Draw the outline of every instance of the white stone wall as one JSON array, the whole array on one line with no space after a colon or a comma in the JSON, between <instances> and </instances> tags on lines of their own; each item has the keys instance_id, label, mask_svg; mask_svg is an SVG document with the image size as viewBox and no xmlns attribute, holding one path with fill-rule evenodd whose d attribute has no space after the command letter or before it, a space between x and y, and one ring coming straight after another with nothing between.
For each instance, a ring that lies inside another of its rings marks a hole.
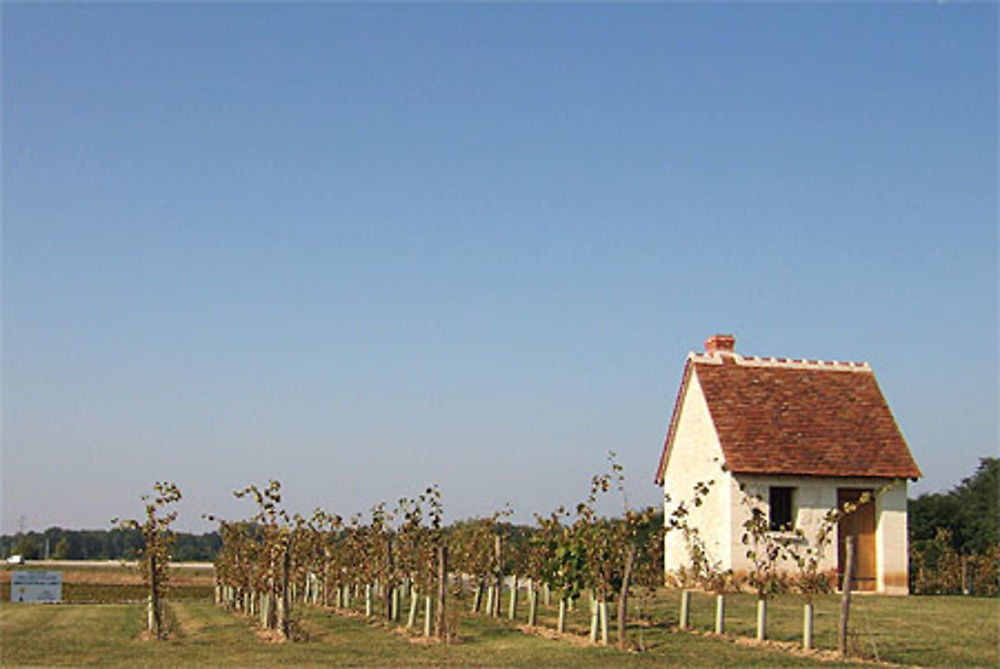
<instances>
[{"instance_id":1,"label":"white stone wall","mask_svg":"<svg viewBox=\"0 0 1000 669\"><path fill-rule=\"evenodd\" d=\"M907 481L902 479L878 497L876 503L876 549L878 558L877 583L877 591L889 594L908 594L908 539L907 516Z\"/></svg>"},{"instance_id":2,"label":"white stone wall","mask_svg":"<svg viewBox=\"0 0 1000 669\"><path fill-rule=\"evenodd\" d=\"M768 509L768 489L771 485L795 488L793 503L795 526L803 531L810 542L814 542L825 515L837 505L837 488L854 488L876 490L875 527L877 591L890 594L906 594L908 590L908 568L906 510L906 479L888 482L884 479L803 477L770 477L741 475L738 480L743 483L747 493L761 497L764 501L754 501L766 514ZM746 571L751 564L746 555L746 546L742 544L743 523L749 517L751 506L743 502L744 493L735 493L732 498L731 510L733 521L733 550L732 563L734 571ZM837 536L834 528L830 541L825 547L820 571L837 568ZM794 563L789 562L783 565L785 569L795 571Z\"/></svg>"},{"instance_id":3,"label":"white stone wall","mask_svg":"<svg viewBox=\"0 0 1000 669\"><path fill-rule=\"evenodd\" d=\"M744 571L750 568L751 562L746 556L747 546L743 544L744 523L749 518L752 508L757 507L767 514L770 485L796 488L793 497L793 512L795 527L803 531L808 539L813 541L827 513L836 506L837 495L836 486L827 479L820 479L813 477L766 477L741 475L733 483L738 488L742 483L743 489L734 494L731 507L731 516L733 520L734 552L732 559L734 571ZM825 549L821 569L835 569L837 565L836 533ZM783 565L788 569L795 569L794 563ZM784 535L791 538L791 532Z\"/></svg>"},{"instance_id":4,"label":"white stone wall","mask_svg":"<svg viewBox=\"0 0 1000 669\"><path fill-rule=\"evenodd\" d=\"M692 373L686 390L680 400L682 404L674 436L673 446L664 476L665 508L665 520L669 520L678 503L683 502L691 512L688 522L698 529L712 559L721 561L723 570L728 568L732 549L728 518L731 504L729 478L721 469L723 458L718 436L712 422L706 401L696 373ZM687 542L680 531L670 531L665 538L665 569L671 573L690 562ZM701 507L692 506L695 483L715 480Z\"/></svg>"}]
</instances>

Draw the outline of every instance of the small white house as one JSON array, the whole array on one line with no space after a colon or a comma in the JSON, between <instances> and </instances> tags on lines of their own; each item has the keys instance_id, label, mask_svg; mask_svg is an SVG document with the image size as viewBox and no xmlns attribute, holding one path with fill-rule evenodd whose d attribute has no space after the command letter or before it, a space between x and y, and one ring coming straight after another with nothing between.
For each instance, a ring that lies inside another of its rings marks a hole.
<instances>
[{"instance_id":1,"label":"small white house","mask_svg":"<svg viewBox=\"0 0 1000 669\"><path fill-rule=\"evenodd\" d=\"M761 500L754 503L767 512L771 530L780 533L796 528L811 537L829 511L859 500L866 491L874 494L874 499L843 518L837 529L837 539L826 548L821 569L843 571L845 537L856 536L856 589L903 595L908 592L907 526L907 481L921 476L868 364L748 357L735 353L733 336L717 334L706 341L704 353L689 353L656 475L656 483L664 488L667 519L678 503L686 502L691 509L689 525L697 529L711 559L724 569L744 574L750 565L741 537L751 510L745 498L747 493ZM667 532L664 568L670 573L689 563L689 550L682 532ZM715 481L699 507L690 507L696 482Z\"/></svg>"}]
</instances>

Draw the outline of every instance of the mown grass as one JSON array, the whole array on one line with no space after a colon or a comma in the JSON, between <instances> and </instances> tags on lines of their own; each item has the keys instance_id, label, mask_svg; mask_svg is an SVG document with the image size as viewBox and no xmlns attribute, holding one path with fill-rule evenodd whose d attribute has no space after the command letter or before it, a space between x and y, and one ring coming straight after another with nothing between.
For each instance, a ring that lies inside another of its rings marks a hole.
<instances>
[{"instance_id":1,"label":"mown grass","mask_svg":"<svg viewBox=\"0 0 1000 669\"><path fill-rule=\"evenodd\" d=\"M997 666L1000 659L1000 599L950 596L934 597L899 597L856 595L851 600L849 646L852 656L903 664L966 666ZM768 639L800 644L802 636L803 597L795 595L783 595L771 599L768 604ZM841 599L839 595L821 595L815 599L814 628L814 646L821 649L836 650ZM735 637L754 637L756 629L756 598L748 593L726 596L726 634ZM691 608L691 625L695 630L710 631L714 628L715 595L693 592ZM669 626L676 626L679 618L680 592L667 590L658 594L652 615L657 620L666 620Z\"/></svg>"},{"instance_id":2,"label":"mown grass","mask_svg":"<svg viewBox=\"0 0 1000 669\"><path fill-rule=\"evenodd\" d=\"M167 607L172 638L162 642L141 641L144 608L141 604L65 605L0 604L0 663L4 666L38 665L209 664L262 665L280 664L307 665L500 665L603 666L611 664L754 665L792 665L817 663L825 657L796 655L784 649L733 641L738 636L753 636L755 605L753 596L728 596L727 611L729 638L721 639L702 633L713 626L714 596L695 593L692 605L692 632L676 631L679 592L661 590L651 607L654 624L630 625L629 638L634 643L642 636L645 653L626 653L582 643L590 624L586 605L576 607L568 625L576 640L552 639L521 632L513 622L468 614L468 599L451 600L458 615L458 644L417 643L381 622L310 607L296 609L297 625L308 637L302 642L277 644L260 641L248 619L203 602L173 600ZM865 597L855 597L852 612L855 651L892 663L928 665L997 666L999 600L953 597ZM770 601L769 637L795 643L799 642L802 599L785 595ZM835 648L839 599L831 595L817 600L816 639L819 646ZM548 628L555 626L555 606L542 608L541 623ZM518 618L526 616L527 606L521 606Z\"/></svg>"},{"instance_id":3,"label":"mown grass","mask_svg":"<svg viewBox=\"0 0 1000 669\"><path fill-rule=\"evenodd\" d=\"M138 644L137 640L142 628L141 607L136 605L51 605L5 604L0 607L0 662L3 666L24 665L64 665L103 664L105 660Z\"/></svg>"},{"instance_id":4,"label":"mown grass","mask_svg":"<svg viewBox=\"0 0 1000 669\"><path fill-rule=\"evenodd\" d=\"M662 664L664 660L682 664L805 664L808 660L787 656L774 650L736 646L692 635L675 635L674 643L655 654L624 654L610 648L589 647L523 634L515 628L482 618L462 620L459 644L415 643L379 624L315 609L301 611L299 625L310 636L303 642L277 644L260 641L246 619L204 603L171 603L172 638L164 642L141 641L142 605L0 605L0 661L5 666L38 665L200 665L207 664L252 665L290 664L301 666L341 664L356 666L472 665L605 666L612 664Z\"/></svg>"}]
</instances>

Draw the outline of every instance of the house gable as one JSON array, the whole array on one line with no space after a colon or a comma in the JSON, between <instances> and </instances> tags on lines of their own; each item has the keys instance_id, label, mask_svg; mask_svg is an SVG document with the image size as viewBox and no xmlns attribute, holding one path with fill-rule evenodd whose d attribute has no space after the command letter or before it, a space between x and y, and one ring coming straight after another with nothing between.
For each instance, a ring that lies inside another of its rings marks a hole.
<instances>
[{"instance_id":1,"label":"house gable","mask_svg":"<svg viewBox=\"0 0 1000 669\"><path fill-rule=\"evenodd\" d=\"M683 385L678 401L681 411L675 413L672 431L664 452L664 462L661 482L664 488L664 512L667 519L680 503L688 510L687 522L693 527L699 527L700 537L711 557L728 567L732 551L731 534L729 530L732 485L731 478L722 468L722 452L697 375L691 374ZM688 546L681 532L669 532L666 538L665 562L668 570L676 569L689 560ZM696 484L710 484L709 491L698 506L693 503Z\"/></svg>"},{"instance_id":2,"label":"house gable","mask_svg":"<svg viewBox=\"0 0 1000 669\"><path fill-rule=\"evenodd\" d=\"M690 382L692 367L690 359L685 365L680 386L678 391L663 447L660 460L654 480L655 485L663 486L667 465L669 461L678 421L682 413ZM703 401L703 393L701 396Z\"/></svg>"}]
</instances>

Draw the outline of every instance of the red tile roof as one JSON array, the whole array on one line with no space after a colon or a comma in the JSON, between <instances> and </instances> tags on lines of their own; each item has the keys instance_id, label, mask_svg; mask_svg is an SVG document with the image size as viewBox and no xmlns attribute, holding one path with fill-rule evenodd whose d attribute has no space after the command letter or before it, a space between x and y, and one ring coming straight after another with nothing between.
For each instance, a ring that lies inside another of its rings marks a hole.
<instances>
[{"instance_id":1,"label":"red tile roof","mask_svg":"<svg viewBox=\"0 0 1000 669\"><path fill-rule=\"evenodd\" d=\"M713 355L691 354L686 365L680 393L674 410L656 480L662 483L685 387L693 374L701 385L728 467L733 473L849 477L914 478L922 476L868 365L859 363L831 363L752 358L723 353Z\"/></svg>"}]
</instances>

